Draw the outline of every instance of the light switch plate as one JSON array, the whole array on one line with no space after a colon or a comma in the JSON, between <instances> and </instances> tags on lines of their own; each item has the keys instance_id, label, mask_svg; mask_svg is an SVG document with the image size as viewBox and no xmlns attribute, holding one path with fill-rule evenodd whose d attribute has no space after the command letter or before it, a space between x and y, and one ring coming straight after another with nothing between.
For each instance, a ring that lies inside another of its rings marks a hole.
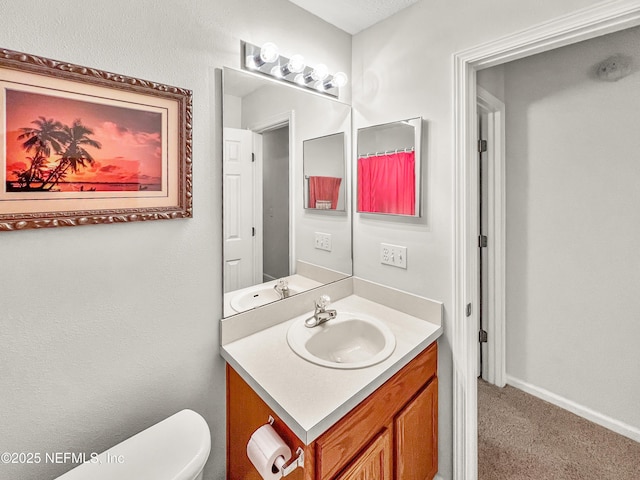
<instances>
[{"instance_id":1,"label":"light switch plate","mask_svg":"<svg viewBox=\"0 0 640 480\"><path fill-rule=\"evenodd\" d=\"M315 232L315 248L320 250L331 251L332 247L331 234L318 232Z\"/></svg>"}]
</instances>

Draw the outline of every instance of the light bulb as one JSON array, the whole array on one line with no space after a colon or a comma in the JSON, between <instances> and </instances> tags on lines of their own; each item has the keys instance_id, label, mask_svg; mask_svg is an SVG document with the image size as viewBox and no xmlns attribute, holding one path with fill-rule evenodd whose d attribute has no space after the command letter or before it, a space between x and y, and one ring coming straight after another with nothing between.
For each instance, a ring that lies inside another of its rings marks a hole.
<instances>
[{"instance_id":1,"label":"light bulb","mask_svg":"<svg viewBox=\"0 0 640 480\"><path fill-rule=\"evenodd\" d=\"M295 76L294 81L297 85L303 86L307 85L306 84L305 76L301 73L300 73Z\"/></svg>"},{"instance_id":2,"label":"light bulb","mask_svg":"<svg viewBox=\"0 0 640 480\"><path fill-rule=\"evenodd\" d=\"M292 73L298 73L302 72L305 68L305 61L303 55L296 54L291 57L287 65L288 70Z\"/></svg>"},{"instance_id":3,"label":"light bulb","mask_svg":"<svg viewBox=\"0 0 640 480\"><path fill-rule=\"evenodd\" d=\"M332 78L324 82L325 89L338 88L343 87L348 82L348 77L342 72L337 72Z\"/></svg>"},{"instance_id":4,"label":"light bulb","mask_svg":"<svg viewBox=\"0 0 640 480\"><path fill-rule=\"evenodd\" d=\"M343 72L337 72L333 77L332 83L335 87L339 88L343 87L347 84L348 80L348 79L347 75Z\"/></svg>"},{"instance_id":5,"label":"light bulb","mask_svg":"<svg viewBox=\"0 0 640 480\"><path fill-rule=\"evenodd\" d=\"M272 63L276 61L279 56L279 52L278 48L275 44L271 42L267 42L261 47L260 54L260 60L264 63Z\"/></svg>"},{"instance_id":6,"label":"light bulb","mask_svg":"<svg viewBox=\"0 0 640 480\"><path fill-rule=\"evenodd\" d=\"M324 80L327 77L328 73L328 68L326 65L322 64L318 64L313 70L311 73L311 77L313 80L320 81Z\"/></svg>"},{"instance_id":7,"label":"light bulb","mask_svg":"<svg viewBox=\"0 0 640 480\"><path fill-rule=\"evenodd\" d=\"M276 66L273 66L270 72L272 76L276 77L277 78L282 79L286 74L283 73L283 69L286 67L281 67L278 65L274 65Z\"/></svg>"},{"instance_id":8,"label":"light bulb","mask_svg":"<svg viewBox=\"0 0 640 480\"><path fill-rule=\"evenodd\" d=\"M288 63L281 67L280 72L280 78L284 77L292 73L298 73L302 72L305 68L304 57L300 55L293 55Z\"/></svg>"}]
</instances>

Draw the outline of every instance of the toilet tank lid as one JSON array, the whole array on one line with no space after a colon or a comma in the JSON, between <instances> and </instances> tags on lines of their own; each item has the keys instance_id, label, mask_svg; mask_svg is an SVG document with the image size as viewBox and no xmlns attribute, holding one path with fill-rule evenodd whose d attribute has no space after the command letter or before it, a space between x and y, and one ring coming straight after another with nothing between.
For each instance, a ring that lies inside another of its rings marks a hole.
<instances>
[{"instance_id":1,"label":"toilet tank lid","mask_svg":"<svg viewBox=\"0 0 640 480\"><path fill-rule=\"evenodd\" d=\"M210 452L211 441L209 428L204 418L194 411L186 409L179 412L105 451L92 461L87 462L61 476L58 480L137 480L144 478L159 480L193 480L202 470Z\"/></svg>"}]
</instances>

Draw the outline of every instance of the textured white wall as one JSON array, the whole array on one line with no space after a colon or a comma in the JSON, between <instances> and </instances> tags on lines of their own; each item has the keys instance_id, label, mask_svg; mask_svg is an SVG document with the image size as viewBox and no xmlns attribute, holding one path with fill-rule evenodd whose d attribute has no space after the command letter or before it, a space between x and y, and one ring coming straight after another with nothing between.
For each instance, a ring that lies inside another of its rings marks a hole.
<instances>
[{"instance_id":1,"label":"textured white wall","mask_svg":"<svg viewBox=\"0 0 640 480\"><path fill-rule=\"evenodd\" d=\"M453 209L453 55L457 52L526 28L595 3L590 0L541 0L536 2L505 0L488 0L481 2L465 0L420 1L389 19L354 36L353 43L353 99L355 128L418 116L426 120L423 153L423 218L415 220L354 214L354 273L365 278L442 301L445 307L445 335L439 343L440 475L447 480L452 477L452 365L449 340L453 327L448 316L452 301ZM408 246L408 270L379 265L379 242Z\"/></svg>"},{"instance_id":2,"label":"textured white wall","mask_svg":"<svg viewBox=\"0 0 640 480\"><path fill-rule=\"evenodd\" d=\"M640 324L639 318L640 253L637 240L640 235L640 135L640 28L634 28L505 65L507 208L507 290L506 294L507 340L507 374L637 428L640 428L640 384L638 380ZM633 58L633 74L616 82L604 82L595 78L593 67L614 54L623 54Z\"/></svg>"},{"instance_id":3,"label":"textured white wall","mask_svg":"<svg viewBox=\"0 0 640 480\"><path fill-rule=\"evenodd\" d=\"M503 101L505 93L504 90L505 87L504 82L504 73L505 65L503 64L488 69L482 70L477 72L477 84L486 90L495 97Z\"/></svg>"},{"instance_id":4,"label":"textured white wall","mask_svg":"<svg viewBox=\"0 0 640 480\"><path fill-rule=\"evenodd\" d=\"M324 61L333 70L351 71L351 37L284 0L151 1L147 0L94 2L33 0L27 8L22 1L0 0L2 19L0 46L194 90L194 219L2 233L0 237L0 433L0 451L87 452L103 450L183 408L192 408L204 415L212 431L212 451L205 478L223 480L225 468L225 384L223 363L218 354L218 323L222 310L221 255L221 162L219 101L213 71L225 65L239 68L240 38L258 44L272 40L284 50L300 50L313 63ZM42 463L38 465L0 465L0 477L18 480L51 479L73 466Z\"/></svg>"}]
</instances>

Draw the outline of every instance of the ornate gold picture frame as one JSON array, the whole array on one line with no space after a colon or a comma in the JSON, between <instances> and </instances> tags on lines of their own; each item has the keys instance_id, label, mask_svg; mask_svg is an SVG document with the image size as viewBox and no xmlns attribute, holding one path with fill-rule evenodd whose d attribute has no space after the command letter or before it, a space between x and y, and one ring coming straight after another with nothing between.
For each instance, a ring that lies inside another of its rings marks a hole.
<instances>
[{"instance_id":1,"label":"ornate gold picture frame","mask_svg":"<svg viewBox=\"0 0 640 480\"><path fill-rule=\"evenodd\" d=\"M192 217L192 91L13 51L0 50L0 231Z\"/></svg>"}]
</instances>

